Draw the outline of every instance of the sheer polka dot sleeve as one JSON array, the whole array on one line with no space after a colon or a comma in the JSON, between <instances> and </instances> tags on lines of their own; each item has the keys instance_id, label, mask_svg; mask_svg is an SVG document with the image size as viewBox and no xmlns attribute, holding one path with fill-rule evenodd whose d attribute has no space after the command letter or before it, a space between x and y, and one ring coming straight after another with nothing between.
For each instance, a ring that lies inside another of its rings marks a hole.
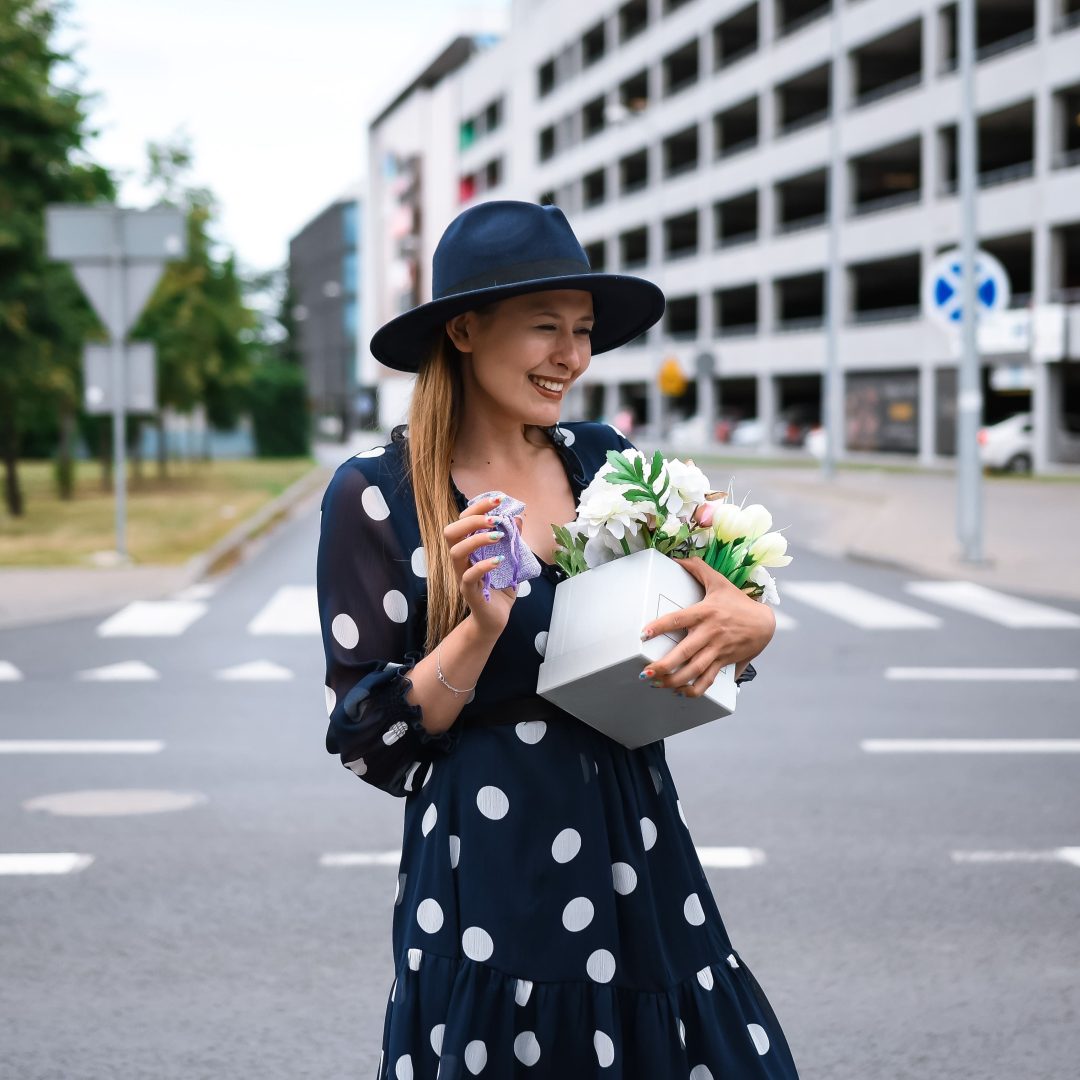
<instances>
[{"instance_id":1,"label":"sheer polka dot sleeve","mask_svg":"<svg viewBox=\"0 0 1080 1080\"><path fill-rule=\"evenodd\" d=\"M399 533L409 525L391 510L399 497L399 483L380 458L352 459L340 466L324 494L317 569L318 605L326 661L327 751L339 755L344 766L366 781L398 797L418 789L423 778L420 767L455 746L456 730L433 736L422 725L422 709L404 699L412 683L406 676L423 655L426 606L415 551L409 552Z\"/></svg>"}]
</instances>

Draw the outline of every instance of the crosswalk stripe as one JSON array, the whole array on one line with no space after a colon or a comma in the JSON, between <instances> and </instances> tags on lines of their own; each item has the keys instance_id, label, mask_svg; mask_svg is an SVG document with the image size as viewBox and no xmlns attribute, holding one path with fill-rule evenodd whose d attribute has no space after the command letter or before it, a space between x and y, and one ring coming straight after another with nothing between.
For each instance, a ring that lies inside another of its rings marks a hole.
<instances>
[{"instance_id":1,"label":"crosswalk stripe","mask_svg":"<svg viewBox=\"0 0 1080 1080\"><path fill-rule=\"evenodd\" d=\"M287 668L264 658L221 670L216 673L216 679L226 681L288 681L294 678L293 672Z\"/></svg>"},{"instance_id":2,"label":"crosswalk stripe","mask_svg":"<svg viewBox=\"0 0 1080 1080\"><path fill-rule=\"evenodd\" d=\"M951 853L952 861L959 863L1003 863L1062 862L1080 868L1080 847L1066 847L1040 851L1028 850L1012 851L996 850L978 851L955 851Z\"/></svg>"},{"instance_id":3,"label":"crosswalk stripe","mask_svg":"<svg viewBox=\"0 0 1080 1080\"><path fill-rule=\"evenodd\" d=\"M79 679L89 681L151 681L158 680L160 676L154 668L142 661L132 660L117 663L83 671L78 674Z\"/></svg>"},{"instance_id":4,"label":"crosswalk stripe","mask_svg":"<svg viewBox=\"0 0 1080 1080\"><path fill-rule=\"evenodd\" d=\"M202 601L207 600L217 593L218 584L209 582L198 582L181 590L173 595L170 599L184 601Z\"/></svg>"},{"instance_id":5,"label":"crosswalk stripe","mask_svg":"<svg viewBox=\"0 0 1080 1080\"><path fill-rule=\"evenodd\" d=\"M984 618L1010 628L1080 628L1080 615L1061 609L1004 594L976 583L965 581L922 581L908 583L904 588L914 596Z\"/></svg>"},{"instance_id":6,"label":"crosswalk stripe","mask_svg":"<svg viewBox=\"0 0 1080 1080\"><path fill-rule=\"evenodd\" d=\"M86 868L94 861L94 857L90 855L60 852L61 853L0 853L0 875L18 875L61 874L77 872Z\"/></svg>"},{"instance_id":7,"label":"crosswalk stripe","mask_svg":"<svg viewBox=\"0 0 1080 1080\"><path fill-rule=\"evenodd\" d=\"M158 753L165 747L161 740L56 740L0 740L0 754L101 753L142 754Z\"/></svg>"},{"instance_id":8,"label":"crosswalk stripe","mask_svg":"<svg viewBox=\"0 0 1080 1080\"><path fill-rule=\"evenodd\" d=\"M941 621L938 617L844 582L786 582L785 593L802 602L864 629L919 629L940 627Z\"/></svg>"},{"instance_id":9,"label":"crosswalk stripe","mask_svg":"<svg viewBox=\"0 0 1080 1080\"><path fill-rule=\"evenodd\" d=\"M1080 739L941 739L869 739L861 741L860 746L864 752L875 753L1080 753Z\"/></svg>"},{"instance_id":10,"label":"crosswalk stripe","mask_svg":"<svg viewBox=\"0 0 1080 1080\"><path fill-rule=\"evenodd\" d=\"M123 608L97 627L97 635L104 637L135 636L177 636L185 631L207 611L207 605L203 602L184 600L163 600L159 601L136 601Z\"/></svg>"},{"instance_id":11,"label":"crosswalk stripe","mask_svg":"<svg viewBox=\"0 0 1080 1080\"><path fill-rule=\"evenodd\" d=\"M1080 670L1075 668L921 668L891 667L886 669L885 676L888 680L929 681L1076 681L1080 676Z\"/></svg>"},{"instance_id":12,"label":"crosswalk stripe","mask_svg":"<svg viewBox=\"0 0 1080 1080\"><path fill-rule=\"evenodd\" d=\"M759 849L742 847L697 847L697 852L703 867L729 869L738 869L761 865L765 862L765 853ZM319 863L322 867L398 866L401 858L401 850L377 852L352 852L330 853L320 856Z\"/></svg>"},{"instance_id":13,"label":"crosswalk stripe","mask_svg":"<svg viewBox=\"0 0 1080 1080\"><path fill-rule=\"evenodd\" d=\"M776 626L778 630L791 630L797 628L798 624L796 620L791 616L784 612L780 612L773 608L773 612L776 620Z\"/></svg>"},{"instance_id":14,"label":"crosswalk stripe","mask_svg":"<svg viewBox=\"0 0 1080 1080\"><path fill-rule=\"evenodd\" d=\"M0 682L7 681L21 681L23 676L20 670L12 663L8 661L0 660Z\"/></svg>"},{"instance_id":15,"label":"crosswalk stripe","mask_svg":"<svg viewBox=\"0 0 1080 1080\"><path fill-rule=\"evenodd\" d=\"M292 586L279 587L272 597L247 625L248 632L254 635L317 635L321 633L315 586Z\"/></svg>"}]
</instances>

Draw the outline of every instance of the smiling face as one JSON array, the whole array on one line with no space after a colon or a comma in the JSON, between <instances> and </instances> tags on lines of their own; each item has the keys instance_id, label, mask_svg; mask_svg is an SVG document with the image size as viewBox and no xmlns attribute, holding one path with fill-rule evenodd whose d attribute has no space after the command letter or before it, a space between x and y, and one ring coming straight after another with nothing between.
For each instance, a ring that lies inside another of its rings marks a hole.
<instances>
[{"instance_id":1,"label":"smiling face","mask_svg":"<svg viewBox=\"0 0 1080 1080\"><path fill-rule=\"evenodd\" d=\"M581 290L553 290L509 298L484 311L466 313L447 322L446 330L463 357L462 370L467 412L477 409L496 409L503 416L526 425L551 426L559 421L563 400L570 385L586 371L591 359L590 331L593 325L592 294Z\"/></svg>"}]
</instances>

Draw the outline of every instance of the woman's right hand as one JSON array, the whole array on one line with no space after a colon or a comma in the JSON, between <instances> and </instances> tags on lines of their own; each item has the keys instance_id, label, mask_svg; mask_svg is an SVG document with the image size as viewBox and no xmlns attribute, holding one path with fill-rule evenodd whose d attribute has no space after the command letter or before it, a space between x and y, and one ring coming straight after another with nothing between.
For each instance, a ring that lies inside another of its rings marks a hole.
<instances>
[{"instance_id":1,"label":"woman's right hand","mask_svg":"<svg viewBox=\"0 0 1080 1080\"><path fill-rule=\"evenodd\" d=\"M496 542L499 538L490 534L499 530L498 524L493 526L487 514L499 504L498 497L491 497L467 507L456 521L444 527L444 537L450 548L451 559L461 592L479 628L494 638L498 637L507 624L512 606L516 598L516 590L512 587L490 590L490 601L485 601L483 594L483 575L499 565L493 557L473 563L468 559L472 552Z\"/></svg>"}]
</instances>

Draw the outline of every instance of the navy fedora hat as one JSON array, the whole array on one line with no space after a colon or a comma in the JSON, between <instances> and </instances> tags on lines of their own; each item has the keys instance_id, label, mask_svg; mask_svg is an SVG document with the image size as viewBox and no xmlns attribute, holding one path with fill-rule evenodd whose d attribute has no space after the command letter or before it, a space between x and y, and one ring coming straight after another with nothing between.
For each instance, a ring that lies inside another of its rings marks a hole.
<instances>
[{"instance_id":1,"label":"navy fedora hat","mask_svg":"<svg viewBox=\"0 0 1080 1080\"><path fill-rule=\"evenodd\" d=\"M660 319L666 306L663 292L655 283L632 276L593 271L561 208L518 201L503 200L481 203L462 212L448 225L435 250L432 265L432 300L393 318L372 335L370 352L385 366L416 373L447 320L466 311L502 299L531 292L561 289L580 289L592 293L595 321L591 337L593 355L611 350L635 338Z\"/></svg>"}]
</instances>

